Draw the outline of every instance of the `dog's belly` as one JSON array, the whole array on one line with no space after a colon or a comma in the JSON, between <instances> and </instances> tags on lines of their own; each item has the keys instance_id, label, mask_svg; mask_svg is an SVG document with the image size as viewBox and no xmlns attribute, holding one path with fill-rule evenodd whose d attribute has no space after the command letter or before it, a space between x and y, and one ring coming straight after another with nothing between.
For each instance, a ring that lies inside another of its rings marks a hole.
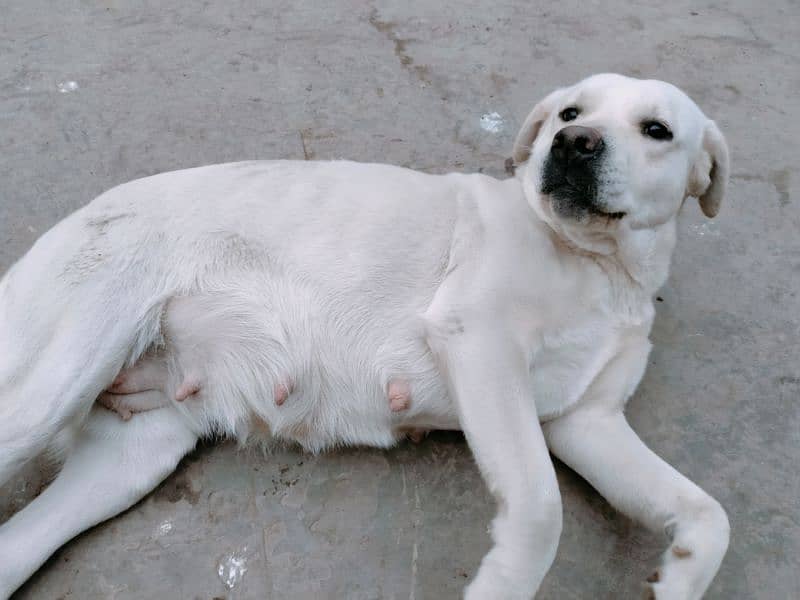
<instances>
[{"instance_id":1,"label":"dog's belly","mask_svg":"<svg viewBox=\"0 0 800 600\"><path fill-rule=\"evenodd\" d=\"M407 433L419 429L458 429L457 417L424 336L421 321L412 310L386 311L379 306L368 309L345 295L330 301L297 283L262 273L239 275L234 285L221 285L217 291L175 298L166 304L162 318L162 343L122 376L132 381L147 362L165 366L160 370L148 369L147 388L161 388L166 402L177 402L176 406L204 430L222 431L241 438L259 433L296 442L313 451L339 444L390 446ZM182 393L188 380L193 383L191 395Z\"/></svg>"},{"instance_id":2,"label":"dog's belly","mask_svg":"<svg viewBox=\"0 0 800 600\"><path fill-rule=\"evenodd\" d=\"M307 448L316 449L338 444L390 446L412 429L458 429L458 420L433 356L426 343L420 319L413 310L386 313L380 308L345 303L347 310L324 303L314 309L315 314L325 314L324 326L310 330L286 322L288 346L293 366L298 367L294 390L283 405L274 410L270 407L273 434L297 441ZM402 406L392 405L391 392L399 387L404 390ZM298 344L291 341L300 339L300 335L307 336Z\"/></svg>"}]
</instances>

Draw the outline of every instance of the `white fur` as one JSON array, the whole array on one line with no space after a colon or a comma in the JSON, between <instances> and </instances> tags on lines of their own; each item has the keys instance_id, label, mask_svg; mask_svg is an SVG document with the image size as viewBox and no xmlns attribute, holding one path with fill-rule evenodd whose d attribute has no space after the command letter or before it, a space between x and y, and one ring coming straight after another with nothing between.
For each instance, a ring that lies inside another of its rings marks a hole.
<instances>
[{"instance_id":1,"label":"white fur","mask_svg":"<svg viewBox=\"0 0 800 600\"><path fill-rule=\"evenodd\" d=\"M0 597L7 597L58 547L80 531L125 509L164 479L199 437L217 433L245 440L265 435L294 440L313 452L344 443L390 446L409 429L462 428L499 507L492 531L494 545L465 594L469 599L532 598L553 560L561 528L561 502L548 448L579 472L620 509L655 529L667 528L673 542L652 590L658 598L698 599L712 580L728 544L728 522L719 504L651 453L627 426L621 410L644 373L653 316L652 295L665 280L675 240L675 215L688 193L699 196L717 184L713 206L718 207L728 160L721 135L686 96L670 85L603 74L549 95L531 114L515 146L517 176L505 182L481 175L429 175L390 166L344 162L247 162L204 167L137 180L110 190L45 234L0 282L0 483L66 431L77 431L64 468L52 487L0 528ZM600 129L610 150L599 189L608 206L627 215L620 221L559 219L538 189L541 165L561 124L558 111L576 102L583 107L578 123ZM124 420L94 402L126 367L148 384L123 397L127 405L147 411ZM653 116L668 122L676 135L670 143L642 137L639 121ZM391 379L408 383L410 408L393 412L385 393ZM175 390L190 379L201 391L177 403ZM275 389L291 390L288 398L276 402Z\"/></svg>"}]
</instances>

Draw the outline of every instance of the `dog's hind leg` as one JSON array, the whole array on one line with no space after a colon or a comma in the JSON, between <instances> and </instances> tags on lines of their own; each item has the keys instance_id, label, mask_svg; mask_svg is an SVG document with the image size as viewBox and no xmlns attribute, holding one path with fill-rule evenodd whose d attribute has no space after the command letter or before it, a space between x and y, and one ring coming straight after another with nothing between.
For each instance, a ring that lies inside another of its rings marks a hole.
<instances>
[{"instance_id":1,"label":"dog's hind leg","mask_svg":"<svg viewBox=\"0 0 800 600\"><path fill-rule=\"evenodd\" d=\"M149 390L164 390L168 380L168 371L165 358L159 354L149 353L137 360L135 365L121 371L116 377L107 391L111 393L124 395Z\"/></svg>"},{"instance_id":2,"label":"dog's hind leg","mask_svg":"<svg viewBox=\"0 0 800 600\"><path fill-rule=\"evenodd\" d=\"M133 414L167 406L170 402L165 391L169 383L169 372L165 356L151 352L142 357L132 366L122 370L114 380L111 386L98 397L97 402L106 408L118 413L123 420L129 420Z\"/></svg>"},{"instance_id":3,"label":"dog's hind leg","mask_svg":"<svg viewBox=\"0 0 800 600\"><path fill-rule=\"evenodd\" d=\"M27 339L5 337L0 343L0 350L6 349L14 362L22 352L12 345L15 341L25 348L24 363L6 373L0 383L0 485L9 479L18 469L45 449L60 430L79 425L85 419L96 399L119 371L128 356L140 322L135 319L117 318L116 322L105 319L97 307L69 307L49 325L53 331L47 331L38 323L29 324ZM26 322L19 316L18 322Z\"/></svg>"},{"instance_id":4,"label":"dog's hind leg","mask_svg":"<svg viewBox=\"0 0 800 600\"><path fill-rule=\"evenodd\" d=\"M125 364L141 356L160 337L160 321L166 299L143 292L138 296L110 278L67 287L58 278L58 265L48 265L44 272L36 271L37 263L26 256L9 275L0 281L0 486L27 462L46 449L60 431L80 425L103 390L108 387ZM43 306L42 296L61 294L57 301ZM45 294L48 284L52 289Z\"/></svg>"},{"instance_id":5,"label":"dog's hind leg","mask_svg":"<svg viewBox=\"0 0 800 600\"><path fill-rule=\"evenodd\" d=\"M120 415L123 420L129 420L134 414L165 407L169 404L169 399L159 390L146 390L138 393L116 394L105 392L97 399L97 403L106 408Z\"/></svg>"},{"instance_id":6,"label":"dog's hind leg","mask_svg":"<svg viewBox=\"0 0 800 600\"><path fill-rule=\"evenodd\" d=\"M0 528L0 598L6 598L41 566L54 551L77 534L117 514L133 505L173 471L180 459L195 447L197 437L177 410L169 407L145 412L126 422L110 412L96 405L79 434L58 477L45 491Z\"/></svg>"},{"instance_id":7,"label":"dog's hind leg","mask_svg":"<svg viewBox=\"0 0 800 600\"><path fill-rule=\"evenodd\" d=\"M66 331L50 341L39 355L31 359L29 366L0 384L0 485L6 481L28 461L44 450L58 432L81 421L104 386L104 381L110 380L118 366L111 364L107 355L97 355L90 349L76 348L82 341L79 335Z\"/></svg>"}]
</instances>

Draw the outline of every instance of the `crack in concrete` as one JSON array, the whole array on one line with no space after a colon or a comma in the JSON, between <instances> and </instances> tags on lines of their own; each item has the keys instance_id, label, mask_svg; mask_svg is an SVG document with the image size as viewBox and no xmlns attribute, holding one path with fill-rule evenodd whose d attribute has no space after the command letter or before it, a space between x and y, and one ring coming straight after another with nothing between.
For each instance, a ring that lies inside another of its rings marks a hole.
<instances>
[{"instance_id":1,"label":"crack in concrete","mask_svg":"<svg viewBox=\"0 0 800 600\"><path fill-rule=\"evenodd\" d=\"M307 160L312 160L314 156L313 151L309 151L307 147L305 136L305 131L300 129L299 133L303 152L304 160L309 161Z\"/></svg>"},{"instance_id":2,"label":"crack in concrete","mask_svg":"<svg viewBox=\"0 0 800 600\"><path fill-rule=\"evenodd\" d=\"M409 600L415 600L418 571L419 541L419 531L421 523L421 505L418 486L416 480L414 484L415 506L413 514L412 524L414 533L414 538L412 550L411 565L411 578L410 585Z\"/></svg>"},{"instance_id":3,"label":"crack in concrete","mask_svg":"<svg viewBox=\"0 0 800 600\"><path fill-rule=\"evenodd\" d=\"M413 40L410 38L400 38L395 31L397 24L391 21L384 21L379 18L378 10L373 8L369 17L369 22L371 26L384 35L394 44L394 53L397 57L402 67L410 71L421 81L427 84L431 84L430 73L430 68L426 65L420 65L414 64L414 59L407 53L407 44Z\"/></svg>"}]
</instances>

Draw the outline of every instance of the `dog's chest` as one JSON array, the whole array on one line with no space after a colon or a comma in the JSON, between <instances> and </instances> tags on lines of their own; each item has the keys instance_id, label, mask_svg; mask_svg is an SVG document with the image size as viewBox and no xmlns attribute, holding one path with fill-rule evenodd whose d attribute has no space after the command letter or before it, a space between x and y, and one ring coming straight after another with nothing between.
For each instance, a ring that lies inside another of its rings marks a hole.
<instances>
[{"instance_id":1,"label":"dog's chest","mask_svg":"<svg viewBox=\"0 0 800 600\"><path fill-rule=\"evenodd\" d=\"M557 416L579 401L591 383L617 351L619 344L619 336L612 325L594 319L544 333L540 336L540 343L533 349L530 364L532 383L532 394L540 420L546 420Z\"/></svg>"}]
</instances>

